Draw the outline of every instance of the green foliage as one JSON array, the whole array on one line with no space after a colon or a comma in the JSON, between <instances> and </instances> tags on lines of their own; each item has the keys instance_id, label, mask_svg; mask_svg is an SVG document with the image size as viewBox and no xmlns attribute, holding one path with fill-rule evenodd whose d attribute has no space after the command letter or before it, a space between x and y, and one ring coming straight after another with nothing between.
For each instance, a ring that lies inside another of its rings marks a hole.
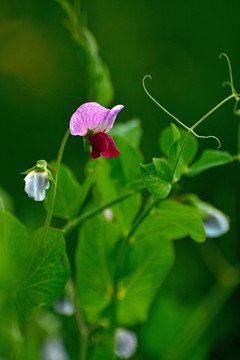
<instances>
[{"instance_id":1,"label":"green foliage","mask_svg":"<svg viewBox=\"0 0 240 360\"><path fill-rule=\"evenodd\" d=\"M166 200L161 202L159 206L144 220L137 230L135 234L136 238L157 233L164 237L172 240L181 238L185 237L189 235L192 239L198 242L203 242L205 239L205 232L202 221L201 215L199 211L190 206L183 204L170 200Z\"/></svg>"},{"instance_id":2,"label":"green foliage","mask_svg":"<svg viewBox=\"0 0 240 360\"><path fill-rule=\"evenodd\" d=\"M185 174L188 176L194 176L202 172L214 167L226 164L232 162L232 156L227 152L218 150L206 149L201 155L198 160L195 161L190 167L185 170Z\"/></svg>"},{"instance_id":3,"label":"green foliage","mask_svg":"<svg viewBox=\"0 0 240 360\"><path fill-rule=\"evenodd\" d=\"M69 168L65 165L61 165L59 171L57 187L56 196L56 201L55 199L53 214L58 217L66 219L70 219L76 216L81 206L83 193L82 195L83 190L81 186L75 178L73 174ZM46 194L46 199L44 203L46 210L48 207L50 196L50 190ZM52 167L56 164L52 163Z\"/></svg>"},{"instance_id":4,"label":"green foliage","mask_svg":"<svg viewBox=\"0 0 240 360\"><path fill-rule=\"evenodd\" d=\"M141 127L141 123L139 118L135 118L125 123L118 123L109 131L109 135L114 136L112 137L117 136L121 137L127 141L133 146L137 148L139 148L143 131Z\"/></svg>"},{"instance_id":5,"label":"green foliage","mask_svg":"<svg viewBox=\"0 0 240 360\"><path fill-rule=\"evenodd\" d=\"M148 190L155 196L161 199L166 198L169 194L171 190L172 186L171 181L171 171L167 161L163 158L154 158L153 163L146 165L141 164L140 172L144 183Z\"/></svg>"},{"instance_id":6,"label":"green foliage","mask_svg":"<svg viewBox=\"0 0 240 360\"><path fill-rule=\"evenodd\" d=\"M86 223L79 232L79 240L75 259L77 282L77 289L80 302L83 309L86 314L88 321L95 323L99 323L101 319L101 313L110 303L112 298L114 285L113 280L114 259L111 256L118 241L121 233L116 225L107 222L101 218L96 218Z\"/></svg>"},{"instance_id":7,"label":"green foliage","mask_svg":"<svg viewBox=\"0 0 240 360\"><path fill-rule=\"evenodd\" d=\"M47 210L44 226L31 235L17 218L5 211L4 207L12 210L12 200L1 187L0 190L0 358L29 360L51 356L43 354L42 348L51 337L66 345L67 358L86 360L113 360L115 332L117 328L134 326L140 336L139 341L140 352L134 356L138 359L201 360L207 358L211 341L207 339L198 344L205 331L239 283L239 265L228 259L213 244L209 252L201 253L200 244L188 247L189 241L173 244L173 240L189 238L198 243L206 241L207 217L214 213L211 218L220 224L216 237L227 232L229 221L222 213L222 220L216 217L221 213L196 197L182 193L185 182L178 184L183 175L194 176L208 169L239 160L239 154L232 156L227 152L215 150L205 150L194 163L198 148L198 142L192 131L226 101L235 98L234 113L239 113L238 107L239 97L233 85L231 67L228 57L224 55L228 61L230 73L230 82L226 82L232 88L232 95L225 99L190 128L168 112L145 90L152 100L186 130L172 124L163 130L158 141L162 154L159 158L154 157L150 164L142 164L143 157L139 149L142 135L140 120L135 118L125 123L117 123L109 133L113 137L121 155L114 158L89 159L85 168L86 180L80 185L67 165L60 165L64 147L70 131L66 132L58 154L56 174L57 184L55 199L49 196L54 189L54 180L43 204ZM94 101L108 107L113 98L113 88L108 69L100 57L99 47L95 37L86 25L86 19L80 13L80 1L56 0L61 6L67 18L65 23L75 42L83 61L87 82L83 87L87 101ZM208 276L210 285L216 281L213 287L202 285L202 279L194 276L195 262L201 264L199 274L207 272L206 264L213 274ZM67 248L72 266L72 278L65 287L71 271L63 235L78 227L68 238ZM177 254L183 257L183 264L170 271L175 259L175 245ZM54 223L65 223L62 230L51 227L52 215L58 217ZM69 312L53 303L61 298L62 303L71 307ZM92 147L84 136L84 149L87 153ZM144 187L151 193L148 199L140 194ZM202 265L199 255L192 257L196 248L205 259ZM47 163L41 160L38 164L41 170L47 170ZM36 211L38 204L34 202L32 214L38 216ZM208 226L213 228L214 221L208 221ZM174 296L167 293L172 287ZM183 286L177 284L181 277ZM189 258L194 265L188 266ZM141 329L138 323L145 323ZM110 214L102 209L110 210Z\"/></svg>"},{"instance_id":8,"label":"green foliage","mask_svg":"<svg viewBox=\"0 0 240 360\"><path fill-rule=\"evenodd\" d=\"M118 317L119 323L128 327L147 320L150 307L158 289L161 285L173 262L174 258L174 254L171 242L160 233L156 232L153 234L148 234L144 235L140 238L136 237L129 245L128 253L124 265L123 275L118 285L118 290L117 294L119 310Z\"/></svg>"},{"instance_id":9,"label":"green foliage","mask_svg":"<svg viewBox=\"0 0 240 360\"><path fill-rule=\"evenodd\" d=\"M106 203L118 197L122 194L126 192L127 189L134 189L139 173L139 164L142 160L142 156L139 150L134 147L127 141L120 137L114 137L117 147L121 149L121 155L110 160L103 158L99 159L100 164L99 164L96 177L97 181L96 185L102 200ZM141 194L137 194L114 206L112 210L117 222L119 223L124 233L127 233L134 218L137 214L141 205Z\"/></svg>"},{"instance_id":10,"label":"green foliage","mask_svg":"<svg viewBox=\"0 0 240 360\"><path fill-rule=\"evenodd\" d=\"M3 225L0 246L0 251L3 260L0 266L0 280L1 288L5 289L10 294L12 301L15 305L20 319L24 320L31 314L34 309L40 306L49 306L63 294L64 286L69 276L70 270L66 253L64 239L61 231L54 229L49 229L44 244L42 244L42 232L40 229L34 236L30 236L23 225L13 216L6 212L3 215Z\"/></svg>"}]
</instances>

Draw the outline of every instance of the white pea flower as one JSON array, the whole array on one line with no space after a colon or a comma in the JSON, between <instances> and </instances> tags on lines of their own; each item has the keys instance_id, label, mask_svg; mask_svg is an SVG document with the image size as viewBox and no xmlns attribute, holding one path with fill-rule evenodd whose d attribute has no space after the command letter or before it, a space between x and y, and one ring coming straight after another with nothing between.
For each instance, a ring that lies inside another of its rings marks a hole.
<instances>
[{"instance_id":1,"label":"white pea flower","mask_svg":"<svg viewBox=\"0 0 240 360\"><path fill-rule=\"evenodd\" d=\"M50 184L50 180L54 182L53 178L50 172L47 168L47 163L43 160L39 160L36 165L32 168L23 173L23 174L27 174L25 178L24 179L25 183L25 187L24 189L30 198L32 198L36 201L43 201L45 198L45 191L49 188Z\"/></svg>"},{"instance_id":2,"label":"white pea flower","mask_svg":"<svg viewBox=\"0 0 240 360\"><path fill-rule=\"evenodd\" d=\"M115 353L118 357L126 359L131 357L135 352L137 347L137 339L136 334L131 331L128 330L123 328L119 328L116 330L115 337Z\"/></svg>"},{"instance_id":3,"label":"white pea flower","mask_svg":"<svg viewBox=\"0 0 240 360\"><path fill-rule=\"evenodd\" d=\"M203 224L206 232L206 236L210 238L213 238L218 237L226 233L229 229L229 218L223 213L219 210L213 207L209 206L209 207L205 209L206 218L203 220Z\"/></svg>"},{"instance_id":4,"label":"white pea flower","mask_svg":"<svg viewBox=\"0 0 240 360\"><path fill-rule=\"evenodd\" d=\"M227 215L226 215L221 211L214 207L210 204L201 200L196 196L190 195L189 198L190 202L203 214L203 225L205 229L206 235L207 237L211 238L215 238L225 234L229 229L230 225L229 224L229 219Z\"/></svg>"}]
</instances>

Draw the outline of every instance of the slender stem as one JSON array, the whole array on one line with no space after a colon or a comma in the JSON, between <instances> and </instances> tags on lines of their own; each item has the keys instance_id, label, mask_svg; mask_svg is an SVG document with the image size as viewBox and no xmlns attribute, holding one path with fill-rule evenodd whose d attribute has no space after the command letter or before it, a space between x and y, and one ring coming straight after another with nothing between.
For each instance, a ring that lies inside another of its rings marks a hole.
<instances>
[{"instance_id":1,"label":"slender stem","mask_svg":"<svg viewBox=\"0 0 240 360\"><path fill-rule=\"evenodd\" d=\"M4 235L4 217L3 219L4 213L4 205L1 197L0 200L0 240Z\"/></svg>"},{"instance_id":2,"label":"slender stem","mask_svg":"<svg viewBox=\"0 0 240 360\"><path fill-rule=\"evenodd\" d=\"M152 79L150 75L145 75L143 79L143 86L144 90L151 100L166 113L186 129L189 130L189 127L187 126L176 117L172 114L159 103L157 101L148 91L146 88L145 83L146 78L148 78Z\"/></svg>"},{"instance_id":3,"label":"slender stem","mask_svg":"<svg viewBox=\"0 0 240 360\"><path fill-rule=\"evenodd\" d=\"M139 226L140 226L143 221L148 215L152 209L160 199L158 198L156 198L152 203L139 217L136 221L128 234L126 238L126 243L131 242L131 240L130 240L136 231Z\"/></svg>"},{"instance_id":4,"label":"slender stem","mask_svg":"<svg viewBox=\"0 0 240 360\"><path fill-rule=\"evenodd\" d=\"M66 142L70 133L70 130L68 129L65 134L63 138L62 142L60 146L56 162L55 171L55 178L54 176L55 184L53 182L51 192L49 204L46 217L45 220L42 237L42 241L41 245L43 244L47 235L48 229L50 225L52 217L56 192L57 187L58 175L62 157Z\"/></svg>"},{"instance_id":5,"label":"slender stem","mask_svg":"<svg viewBox=\"0 0 240 360\"><path fill-rule=\"evenodd\" d=\"M236 95L232 94L223 100L212 109L199 120L191 127L191 130L193 130L198 126L210 115L225 103L231 99L235 97L235 96Z\"/></svg>"},{"instance_id":6,"label":"slender stem","mask_svg":"<svg viewBox=\"0 0 240 360\"><path fill-rule=\"evenodd\" d=\"M105 209L113 206L136 194L136 193L145 189L145 187L141 187L136 190L127 192L127 193L111 201L92 210L86 211L85 213L70 221L62 228L62 231L66 234L72 230L73 228L77 226L82 222L96 215L101 212Z\"/></svg>"},{"instance_id":7,"label":"slender stem","mask_svg":"<svg viewBox=\"0 0 240 360\"><path fill-rule=\"evenodd\" d=\"M174 181L175 175L177 168L179 162L184 149L188 139L191 133L191 131L189 130L186 135L186 137L185 137L180 150L174 166L172 178L172 181Z\"/></svg>"},{"instance_id":8,"label":"slender stem","mask_svg":"<svg viewBox=\"0 0 240 360\"><path fill-rule=\"evenodd\" d=\"M233 81L232 69L230 60L227 54L223 53L221 53L219 57L220 57L220 60L223 55L226 59L228 64L229 72L230 80L230 84L228 83L231 87L232 92L235 96L236 95L236 91L234 86ZM224 82L223 86L225 84Z\"/></svg>"},{"instance_id":9,"label":"slender stem","mask_svg":"<svg viewBox=\"0 0 240 360\"><path fill-rule=\"evenodd\" d=\"M74 305L75 310L74 315L76 323L80 336L80 346L81 344L80 351L80 360L86 360L88 343L89 330L86 324L85 323L84 317L80 309L78 301L78 297L77 297L75 285L72 278L68 281L68 287L71 299Z\"/></svg>"}]
</instances>

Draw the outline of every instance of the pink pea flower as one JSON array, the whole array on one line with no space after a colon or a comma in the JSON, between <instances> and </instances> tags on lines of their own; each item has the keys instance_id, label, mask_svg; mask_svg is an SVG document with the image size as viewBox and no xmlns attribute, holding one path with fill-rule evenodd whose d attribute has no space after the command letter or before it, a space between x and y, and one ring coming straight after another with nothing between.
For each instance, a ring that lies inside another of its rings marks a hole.
<instances>
[{"instance_id":1,"label":"pink pea flower","mask_svg":"<svg viewBox=\"0 0 240 360\"><path fill-rule=\"evenodd\" d=\"M106 134L113 126L117 114L121 111L124 106L122 105L118 105L114 107L110 110L94 102L89 102L80 106L72 116L70 120L70 133L73 135L86 136L88 141L92 147L91 157L94 159L100 157L101 155L108 158L112 158L118 156L120 153L115 144L111 136Z\"/></svg>"}]
</instances>

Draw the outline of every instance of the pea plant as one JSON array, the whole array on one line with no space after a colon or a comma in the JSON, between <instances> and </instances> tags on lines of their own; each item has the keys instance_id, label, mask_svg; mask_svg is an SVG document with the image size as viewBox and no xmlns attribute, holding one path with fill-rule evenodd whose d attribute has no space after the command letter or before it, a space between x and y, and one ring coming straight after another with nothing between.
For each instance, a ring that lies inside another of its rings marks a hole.
<instances>
[{"instance_id":1,"label":"pea plant","mask_svg":"<svg viewBox=\"0 0 240 360\"><path fill-rule=\"evenodd\" d=\"M137 335L140 324L147 322L154 299L176 259L173 240L190 237L193 242L201 243L224 234L229 230L229 218L221 211L202 200L195 194L190 194L180 185L183 177L193 178L204 171L240 160L240 155L220 150L220 140L213 135L199 135L197 127L228 101L234 100L234 114L239 115L238 105L240 97L234 86L230 60L226 54L220 55L227 60L231 79L226 83L230 88L230 94L200 119L190 127L166 110L148 91L150 75L144 76L143 87L147 96L173 120L160 134L161 157L153 157L152 163L144 164L143 155L139 149L142 135L141 123L136 118L125 123L119 122L124 105L116 105L110 110L107 105L112 101L112 86L107 68L100 58L96 41L89 29L80 23L75 9L66 0L57 0L68 16L67 26L74 40L84 51L88 75L88 101L80 105L70 119L66 119L66 130L55 161L38 159L33 167L23 172L26 194L35 201L41 202L46 210L45 222L33 234L12 214L4 210L4 201L0 198L0 315L0 359L53 359L64 360L69 359L92 360L124 358L147 359L141 352L141 339ZM239 284L239 269L225 263L218 278L218 283L203 305L208 309L212 309L203 320L197 310L187 323L182 333L178 333L169 347L162 349L162 359L187 359L188 348L193 346L209 325L223 303ZM84 150L90 154L84 170L85 180L81 183L75 178L73 170L61 162L64 150L70 136L78 136ZM198 142L211 137L216 141L216 148L206 149L198 155ZM68 253L68 236L73 232L76 246L73 254ZM57 228L54 224L63 224Z\"/></svg>"}]
</instances>

